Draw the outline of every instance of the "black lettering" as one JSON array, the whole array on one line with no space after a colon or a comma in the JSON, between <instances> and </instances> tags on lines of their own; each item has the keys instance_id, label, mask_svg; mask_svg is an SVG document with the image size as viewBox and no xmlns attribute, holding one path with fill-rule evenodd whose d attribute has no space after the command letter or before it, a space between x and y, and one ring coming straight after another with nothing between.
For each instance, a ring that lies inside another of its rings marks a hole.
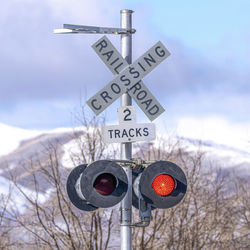
<instances>
[{"instance_id":1,"label":"black lettering","mask_svg":"<svg viewBox=\"0 0 250 250\"><path fill-rule=\"evenodd\" d=\"M120 130L116 129L115 130L115 138L120 138Z\"/></svg>"},{"instance_id":2,"label":"black lettering","mask_svg":"<svg viewBox=\"0 0 250 250\"><path fill-rule=\"evenodd\" d=\"M109 95L107 91L103 91L100 95L107 104L109 102L105 99L109 98L111 101L112 99Z\"/></svg>"},{"instance_id":3,"label":"black lettering","mask_svg":"<svg viewBox=\"0 0 250 250\"><path fill-rule=\"evenodd\" d=\"M140 75L141 74L137 71L136 71L134 67L129 67L129 72L132 76L133 74L133 78L138 78ZM135 74L135 75L134 76L134 74Z\"/></svg>"},{"instance_id":4,"label":"black lettering","mask_svg":"<svg viewBox=\"0 0 250 250\"><path fill-rule=\"evenodd\" d=\"M120 59L118 58L117 58L112 62L109 64L112 65Z\"/></svg>"},{"instance_id":5,"label":"black lettering","mask_svg":"<svg viewBox=\"0 0 250 250\"><path fill-rule=\"evenodd\" d=\"M155 105L149 109L148 112L150 115L154 115L159 111L159 107L156 105Z\"/></svg>"},{"instance_id":6,"label":"black lettering","mask_svg":"<svg viewBox=\"0 0 250 250\"><path fill-rule=\"evenodd\" d=\"M153 99L149 99L140 103L142 104L146 104L146 109L148 109L151 104L152 100Z\"/></svg>"},{"instance_id":7,"label":"black lettering","mask_svg":"<svg viewBox=\"0 0 250 250\"><path fill-rule=\"evenodd\" d=\"M133 88L134 90L133 94L135 94L137 90L140 90L141 88L141 86L140 81L138 82L129 89L130 92Z\"/></svg>"},{"instance_id":8,"label":"black lettering","mask_svg":"<svg viewBox=\"0 0 250 250\"><path fill-rule=\"evenodd\" d=\"M122 75L120 78L120 80L123 82L127 82L123 84L126 86L130 85L131 82L130 79L126 78L126 75ZM124 80L124 78L125 78L125 79Z\"/></svg>"},{"instance_id":9,"label":"black lettering","mask_svg":"<svg viewBox=\"0 0 250 250\"><path fill-rule=\"evenodd\" d=\"M130 129L129 130L129 135L130 137L134 137L134 134L130 134L132 133L130 132L135 130L132 128Z\"/></svg>"},{"instance_id":10,"label":"black lettering","mask_svg":"<svg viewBox=\"0 0 250 250\"><path fill-rule=\"evenodd\" d=\"M140 132L141 128L136 128L136 135L137 137L139 133L140 136L142 136Z\"/></svg>"},{"instance_id":11,"label":"black lettering","mask_svg":"<svg viewBox=\"0 0 250 250\"><path fill-rule=\"evenodd\" d=\"M101 52L103 48L107 47L107 42L104 40L102 40L102 41L98 43L95 47L98 48L100 46L99 52Z\"/></svg>"},{"instance_id":12,"label":"black lettering","mask_svg":"<svg viewBox=\"0 0 250 250\"><path fill-rule=\"evenodd\" d=\"M163 49L159 51L159 49L161 49L160 45L159 47L158 45L155 49L156 54L160 57L164 57L166 53Z\"/></svg>"},{"instance_id":13,"label":"black lettering","mask_svg":"<svg viewBox=\"0 0 250 250\"><path fill-rule=\"evenodd\" d=\"M98 99L93 99L91 102L92 107L97 110L100 110L102 106L100 104L98 107L93 104L98 101L96 100Z\"/></svg>"},{"instance_id":14,"label":"black lettering","mask_svg":"<svg viewBox=\"0 0 250 250\"><path fill-rule=\"evenodd\" d=\"M143 135L145 136L148 136L149 134L147 126L146 128L143 128L143 133L144 131Z\"/></svg>"},{"instance_id":15,"label":"black lettering","mask_svg":"<svg viewBox=\"0 0 250 250\"><path fill-rule=\"evenodd\" d=\"M137 99L140 100L144 99L147 95L147 92L144 90L140 91L137 95Z\"/></svg>"},{"instance_id":16,"label":"black lettering","mask_svg":"<svg viewBox=\"0 0 250 250\"><path fill-rule=\"evenodd\" d=\"M106 56L107 56L107 61L109 61L112 56L114 52L114 51L111 50L111 51L106 52L101 55Z\"/></svg>"},{"instance_id":17,"label":"black lettering","mask_svg":"<svg viewBox=\"0 0 250 250\"><path fill-rule=\"evenodd\" d=\"M114 83L111 84L111 89L115 94L119 94L121 91L120 86L118 84Z\"/></svg>"},{"instance_id":18,"label":"black lettering","mask_svg":"<svg viewBox=\"0 0 250 250\"><path fill-rule=\"evenodd\" d=\"M129 109L125 109L123 113L129 113L124 116L124 121L130 121L133 119L128 117L131 115L131 110Z\"/></svg>"},{"instance_id":19,"label":"black lettering","mask_svg":"<svg viewBox=\"0 0 250 250\"><path fill-rule=\"evenodd\" d=\"M148 57L144 57L145 62L151 67L152 65L150 62L156 63L155 59L153 58L151 54L148 54L149 58Z\"/></svg>"},{"instance_id":20,"label":"black lettering","mask_svg":"<svg viewBox=\"0 0 250 250\"><path fill-rule=\"evenodd\" d=\"M112 131L114 130L108 130L110 138L112 139Z\"/></svg>"},{"instance_id":21,"label":"black lettering","mask_svg":"<svg viewBox=\"0 0 250 250\"><path fill-rule=\"evenodd\" d=\"M146 71L146 69L142 66L140 62L138 62L139 66L144 70L142 71Z\"/></svg>"},{"instance_id":22,"label":"black lettering","mask_svg":"<svg viewBox=\"0 0 250 250\"><path fill-rule=\"evenodd\" d=\"M114 68L114 70L118 75L119 73L119 71L117 69L124 64L122 63L124 62L121 63Z\"/></svg>"},{"instance_id":23,"label":"black lettering","mask_svg":"<svg viewBox=\"0 0 250 250\"><path fill-rule=\"evenodd\" d=\"M128 135L125 128L124 130L123 128L122 139L124 136L128 137Z\"/></svg>"}]
</instances>

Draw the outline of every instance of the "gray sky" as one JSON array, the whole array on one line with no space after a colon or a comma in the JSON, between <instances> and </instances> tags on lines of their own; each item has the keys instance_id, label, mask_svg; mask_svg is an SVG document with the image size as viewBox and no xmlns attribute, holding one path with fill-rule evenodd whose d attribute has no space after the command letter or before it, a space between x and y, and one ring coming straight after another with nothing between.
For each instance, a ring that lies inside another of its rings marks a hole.
<instances>
[{"instance_id":1,"label":"gray sky","mask_svg":"<svg viewBox=\"0 0 250 250\"><path fill-rule=\"evenodd\" d=\"M21 0L11 0L1 3L0 16L0 37L1 41L0 54L0 122L25 128L51 128L74 125L74 119L72 115L89 98L108 83L113 77L107 68L96 55L90 46L102 36L100 35L53 35L53 29L62 27L63 23L80 24L111 27L120 27L120 9L129 8L134 10L133 19L133 26L137 31L133 38L133 59L136 59L159 40L171 51L171 56L167 59L145 78L144 82L166 110L163 116L172 121L173 126L175 121L184 116L193 116L202 117L214 115L223 117L231 122L245 122L250 120L250 94L249 51L250 33L249 29L250 19L250 4L249 0L230 1L209 1L201 5L199 0L183 1L149 1L131 0L117 1L113 0L105 1L95 0L87 1L73 0L69 1L49 0L39 1ZM116 117L109 114L113 114L120 102L116 102L107 110L106 115L110 122L117 121ZM108 39L120 50L119 36L110 35ZM148 123L147 117L137 108L138 117Z\"/></svg>"}]
</instances>

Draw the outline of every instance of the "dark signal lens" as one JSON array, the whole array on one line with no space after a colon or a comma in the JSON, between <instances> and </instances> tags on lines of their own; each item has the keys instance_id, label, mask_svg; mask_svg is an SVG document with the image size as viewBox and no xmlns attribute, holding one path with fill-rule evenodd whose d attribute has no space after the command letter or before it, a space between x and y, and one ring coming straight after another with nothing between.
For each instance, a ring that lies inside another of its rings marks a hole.
<instances>
[{"instance_id":1,"label":"dark signal lens","mask_svg":"<svg viewBox=\"0 0 250 250\"><path fill-rule=\"evenodd\" d=\"M117 182L115 176L111 174L105 173L100 175L99 175L96 179L93 186L96 191L97 192L102 195L110 195L115 189L117 185Z\"/></svg>"},{"instance_id":2,"label":"dark signal lens","mask_svg":"<svg viewBox=\"0 0 250 250\"><path fill-rule=\"evenodd\" d=\"M175 188L175 180L170 176L165 174L161 174L161 175L156 176L152 183L152 187L157 194L161 196L166 196L172 193Z\"/></svg>"}]
</instances>

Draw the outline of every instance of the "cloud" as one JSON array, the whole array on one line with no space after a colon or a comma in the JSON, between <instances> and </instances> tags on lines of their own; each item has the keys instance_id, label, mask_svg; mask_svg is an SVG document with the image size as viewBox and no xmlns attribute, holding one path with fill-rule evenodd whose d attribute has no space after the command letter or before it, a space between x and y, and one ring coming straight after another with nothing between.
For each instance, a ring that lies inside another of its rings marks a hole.
<instances>
[{"instance_id":1,"label":"cloud","mask_svg":"<svg viewBox=\"0 0 250 250\"><path fill-rule=\"evenodd\" d=\"M6 1L1 4L0 17L0 37L1 41L0 58L0 63L1 67L0 72L0 98L2 102L10 102L31 99L62 98L75 94L75 91L86 87L93 86L93 82L90 81L94 75L107 75L106 69L102 67L96 73L96 56L91 48L91 44L100 36L64 35L57 35L53 34L53 29L62 27L63 23L89 24L95 25L99 24L110 26L114 18L114 13L120 6L114 1L109 2L114 6L105 12L105 1L58 1L54 0L40 1L33 1L26 0L22 1ZM102 79L97 77L96 82Z\"/></svg>"},{"instance_id":2,"label":"cloud","mask_svg":"<svg viewBox=\"0 0 250 250\"><path fill-rule=\"evenodd\" d=\"M16 125L14 114L25 127L29 123L29 119L34 116L33 124L39 124L39 112L47 115L49 121L45 122L46 115L43 115L44 122L49 126L50 118L54 123L63 116L64 109L53 104L58 103L67 103L67 107L75 105L82 95L89 98L110 81L113 76L90 47L101 35L53 35L53 29L62 27L62 23L93 25L111 27L119 27L120 23L119 11L125 7L127 1L105 0L82 1L78 0L49 0L39 1L25 0L21 1L15 0L1 2L0 17L0 37L1 41L0 56L0 117L6 121ZM135 60L160 39L171 52L171 56L144 79L145 83L159 101L168 108L171 100L178 99L178 104L174 101L177 109L182 105L185 98L190 104L184 104L183 111L189 107L194 108L196 95L211 96L233 96L244 93L247 99L250 95L249 81L245 72L239 73L232 68L229 61L226 68L219 64L213 63L206 57L199 55L197 51L192 50L180 42L170 37L166 37L163 32L154 30L153 24L150 20L150 10L149 5L137 6L133 18L133 25L137 30L133 40L133 56ZM109 38L119 50L119 36L110 36ZM214 106L214 101L207 105ZM51 112L51 107L58 112Z\"/></svg>"},{"instance_id":3,"label":"cloud","mask_svg":"<svg viewBox=\"0 0 250 250\"><path fill-rule=\"evenodd\" d=\"M206 141L210 141L214 142L218 144L222 144L230 146L234 148L237 148L249 153L250 149L249 122L241 122L233 123L222 117L218 116L209 116L205 117L184 117L179 120L177 132L178 135L181 136L194 139Z\"/></svg>"},{"instance_id":4,"label":"cloud","mask_svg":"<svg viewBox=\"0 0 250 250\"><path fill-rule=\"evenodd\" d=\"M100 35L56 35L52 33L53 29L62 27L63 22L70 23L94 25L111 26L115 23L119 24L119 10L123 6L114 0L107 3L114 8L106 8L107 1L83 1L49 0L38 2L27 0L21 2L13 0L4 2L1 9L0 34L2 48L0 52L0 62L1 66L0 73L1 86L0 99L6 102L13 100L19 101L30 99L39 99L72 97L76 90L88 89L89 93L93 94L108 82L113 77L91 49L91 45ZM225 82L228 78L227 74L216 67L207 63L205 59L190 51L181 44L167 37L164 42L171 52L171 57L146 78L155 83L147 85L160 89L164 86L167 92L173 93L195 88L208 88L218 83ZM140 32L136 35L134 47L135 53L135 59L156 42L154 37L147 33L145 29L149 23L143 17L143 13L139 10L135 25L139 30L143 27L144 33Z\"/></svg>"}]
</instances>

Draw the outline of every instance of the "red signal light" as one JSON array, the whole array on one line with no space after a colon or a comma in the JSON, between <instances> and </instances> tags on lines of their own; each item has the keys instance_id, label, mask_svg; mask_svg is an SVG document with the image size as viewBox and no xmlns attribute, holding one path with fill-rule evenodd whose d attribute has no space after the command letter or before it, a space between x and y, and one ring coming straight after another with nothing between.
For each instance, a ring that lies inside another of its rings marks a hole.
<instances>
[{"instance_id":1,"label":"red signal light","mask_svg":"<svg viewBox=\"0 0 250 250\"><path fill-rule=\"evenodd\" d=\"M106 173L102 173L104 174L99 175L96 179L93 186L96 191L97 192L102 195L110 195L115 189L117 185L117 182L115 176L111 174Z\"/></svg>"},{"instance_id":2,"label":"red signal light","mask_svg":"<svg viewBox=\"0 0 250 250\"><path fill-rule=\"evenodd\" d=\"M155 192L156 193L161 196L166 196L172 193L175 188L175 183L176 183L174 179L170 176L166 174L161 174L154 178L154 179L152 183L152 187Z\"/></svg>"}]
</instances>

